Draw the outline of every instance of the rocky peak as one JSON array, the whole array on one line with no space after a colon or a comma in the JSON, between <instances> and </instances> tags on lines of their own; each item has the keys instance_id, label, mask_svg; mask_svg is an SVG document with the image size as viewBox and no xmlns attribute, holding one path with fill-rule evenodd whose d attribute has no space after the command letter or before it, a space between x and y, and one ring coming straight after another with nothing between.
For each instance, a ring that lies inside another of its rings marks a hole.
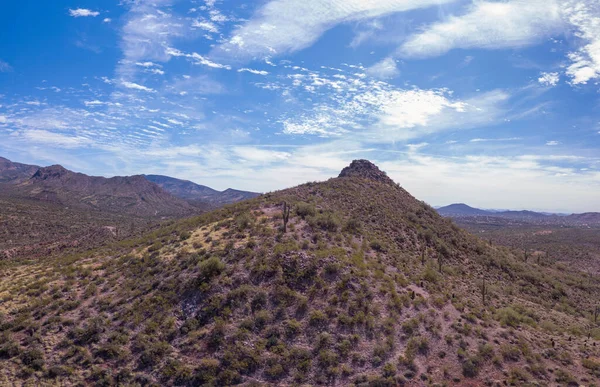
<instances>
[{"instance_id":1,"label":"rocky peak","mask_svg":"<svg viewBox=\"0 0 600 387\"><path fill-rule=\"evenodd\" d=\"M60 165L52 165L52 166L40 168L32 177L32 179L44 180L49 179L59 178L68 173L69 171Z\"/></svg>"},{"instance_id":2,"label":"rocky peak","mask_svg":"<svg viewBox=\"0 0 600 387\"><path fill-rule=\"evenodd\" d=\"M362 159L360 160L354 160L349 166L344 168L339 175L339 177L356 177L368 179L388 184L395 185L395 183L388 177L386 173L382 171L375 165L371 162L367 160Z\"/></svg>"}]
</instances>

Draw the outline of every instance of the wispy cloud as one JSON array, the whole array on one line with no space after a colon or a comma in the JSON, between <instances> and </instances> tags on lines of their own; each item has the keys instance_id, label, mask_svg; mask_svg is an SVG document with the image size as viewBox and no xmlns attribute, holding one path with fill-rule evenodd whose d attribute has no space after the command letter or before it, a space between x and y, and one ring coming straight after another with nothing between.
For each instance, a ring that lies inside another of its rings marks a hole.
<instances>
[{"instance_id":1,"label":"wispy cloud","mask_svg":"<svg viewBox=\"0 0 600 387\"><path fill-rule=\"evenodd\" d=\"M236 71L238 72L248 72L257 75L268 75L269 73L269 72L262 70L258 70L247 68L241 68Z\"/></svg>"},{"instance_id":2,"label":"wispy cloud","mask_svg":"<svg viewBox=\"0 0 600 387\"><path fill-rule=\"evenodd\" d=\"M448 3L455 0L397 0L375 1L353 0L336 0L324 2L319 0L307 0L303 1L289 0L271 0L260 8L250 20L236 29L228 40L214 50L213 55L246 60L249 59L280 55L306 48L316 41L322 34L337 24L341 23L374 18L389 14Z\"/></svg>"},{"instance_id":3,"label":"wispy cloud","mask_svg":"<svg viewBox=\"0 0 600 387\"><path fill-rule=\"evenodd\" d=\"M396 77L400 74L400 71L398 70L396 61L392 57L388 57L376 63L372 66L366 69L366 73L374 77L382 79L388 79Z\"/></svg>"},{"instance_id":4,"label":"wispy cloud","mask_svg":"<svg viewBox=\"0 0 600 387\"><path fill-rule=\"evenodd\" d=\"M73 17L95 17L97 16L101 13L97 11L93 11L89 9L82 8L78 8L76 9L69 9L69 15Z\"/></svg>"},{"instance_id":5,"label":"wispy cloud","mask_svg":"<svg viewBox=\"0 0 600 387\"><path fill-rule=\"evenodd\" d=\"M569 54L569 59L571 63L568 67L566 73L570 77L573 84L585 84L590 81L596 79L600 79L600 4L597 2L575 1L566 1L564 5L564 12L570 22L576 29L576 34L584 44L578 50L574 51Z\"/></svg>"},{"instance_id":6,"label":"wispy cloud","mask_svg":"<svg viewBox=\"0 0 600 387\"><path fill-rule=\"evenodd\" d=\"M133 82L124 81L120 83L125 87L125 88L137 90L153 93L157 91L153 89Z\"/></svg>"},{"instance_id":7,"label":"wispy cloud","mask_svg":"<svg viewBox=\"0 0 600 387\"><path fill-rule=\"evenodd\" d=\"M473 3L465 14L458 16L449 16L446 20L434 23L428 26L422 31L411 36L399 49L399 55L407 57L428 57L440 55L457 48L474 48L497 49L512 47L521 47L533 44L561 31L564 27L559 4L557 0L512 0L507 2L485 1L478 1Z\"/></svg>"}]
</instances>

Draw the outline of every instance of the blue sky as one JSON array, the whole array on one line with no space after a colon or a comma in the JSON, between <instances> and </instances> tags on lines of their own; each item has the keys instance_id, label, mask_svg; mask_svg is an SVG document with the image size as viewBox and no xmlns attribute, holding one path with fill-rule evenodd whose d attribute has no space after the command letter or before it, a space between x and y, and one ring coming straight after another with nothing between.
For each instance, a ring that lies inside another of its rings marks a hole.
<instances>
[{"instance_id":1,"label":"blue sky","mask_svg":"<svg viewBox=\"0 0 600 387\"><path fill-rule=\"evenodd\" d=\"M600 211L600 4L594 0L354 0L186 1L168 0L39 2L9 0L0 5L0 155L13 160L44 165L59 163L75 171L104 176L152 173L184 178L219 189L230 187L264 192L334 176L354 158L369 158L417 197L437 206L459 201L486 208L523 208L557 211Z\"/></svg>"}]
</instances>

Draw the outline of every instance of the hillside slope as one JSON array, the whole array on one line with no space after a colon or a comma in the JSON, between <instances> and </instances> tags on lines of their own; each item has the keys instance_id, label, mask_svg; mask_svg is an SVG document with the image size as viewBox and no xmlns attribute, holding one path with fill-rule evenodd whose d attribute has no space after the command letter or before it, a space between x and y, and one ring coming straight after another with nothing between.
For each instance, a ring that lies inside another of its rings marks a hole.
<instances>
[{"instance_id":1,"label":"hillside slope","mask_svg":"<svg viewBox=\"0 0 600 387\"><path fill-rule=\"evenodd\" d=\"M298 384L383 386L406 385L591 385L600 372L599 331L591 314L600 293L599 280L551 263L542 258L529 262L503 248L484 242L462 230L411 195L367 161L356 161L337 178L320 183L310 183L265 195L165 227L143 238L106 249L44 262L6 262L0 268L0 383L39 383L115 385L294 385Z\"/></svg>"},{"instance_id":2,"label":"hillside slope","mask_svg":"<svg viewBox=\"0 0 600 387\"><path fill-rule=\"evenodd\" d=\"M0 183L9 183L13 184L21 182L26 180L30 178L39 168L38 166L19 163L13 162L5 158L0 157Z\"/></svg>"}]
</instances>

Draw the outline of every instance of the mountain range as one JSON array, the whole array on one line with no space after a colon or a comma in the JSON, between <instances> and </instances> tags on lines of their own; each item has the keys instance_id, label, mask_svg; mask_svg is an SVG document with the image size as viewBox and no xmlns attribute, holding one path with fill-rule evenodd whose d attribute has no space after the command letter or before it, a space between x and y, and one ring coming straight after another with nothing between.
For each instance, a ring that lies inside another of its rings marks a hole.
<instances>
[{"instance_id":1,"label":"mountain range","mask_svg":"<svg viewBox=\"0 0 600 387\"><path fill-rule=\"evenodd\" d=\"M437 208L438 213L444 216L452 218L479 217L502 218L534 223L548 223L571 224L596 224L600 223L600 213L596 212L590 212L586 213L565 215L566 214L556 214L537 212L525 210L517 211L506 210L500 211L485 210L472 207L462 203L458 203L442 207Z\"/></svg>"},{"instance_id":2,"label":"mountain range","mask_svg":"<svg viewBox=\"0 0 600 387\"><path fill-rule=\"evenodd\" d=\"M259 195L258 194L230 189L222 192L190 182L162 176L150 175L120 176L108 178L87 175L70 171L59 165L43 167L12 162L4 158L0 158L0 192L5 195L50 202L74 208L151 217L181 217L199 213L205 210L234 202Z\"/></svg>"}]
</instances>

